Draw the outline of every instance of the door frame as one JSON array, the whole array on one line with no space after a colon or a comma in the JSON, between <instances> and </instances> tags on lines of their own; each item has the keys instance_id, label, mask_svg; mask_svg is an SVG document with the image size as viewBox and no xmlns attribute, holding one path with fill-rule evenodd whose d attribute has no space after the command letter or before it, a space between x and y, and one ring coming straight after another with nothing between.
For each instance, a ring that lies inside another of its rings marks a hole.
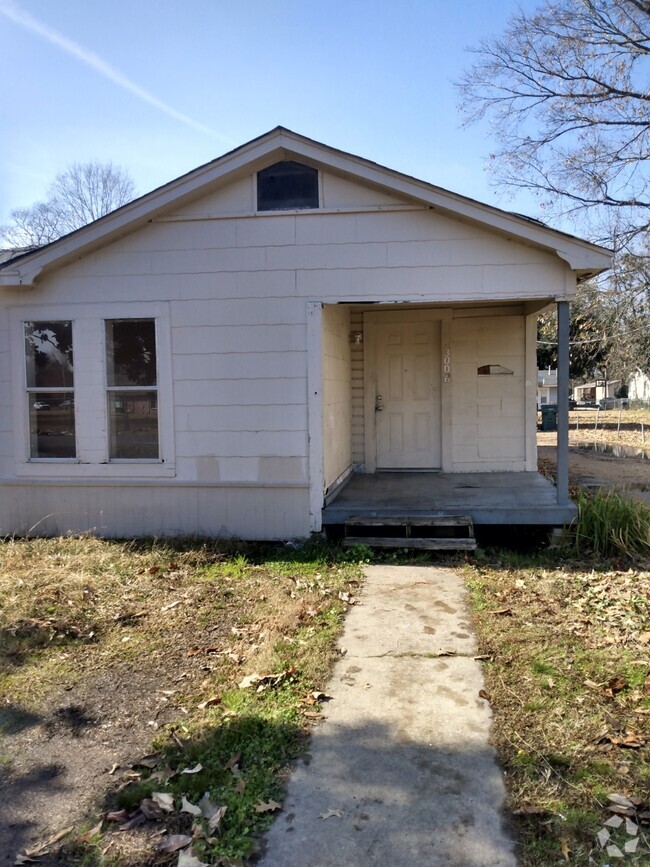
<instances>
[{"instance_id":1,"label":"door frame","mask_svg":"<svg viewBox=\"0 0 650 867\"><path fill-rule=\"evenodd\" d=\"M432 323L439 322L441 326L440 392L441 396L441 471L450 473L452 464L451 438L452 430L452 408L451 344L452 312L451 308L410 308L406 309L371 311L364 312L364 419L365 469L366 473L375 473L377 469L377 439L375 402L376 386L375 356L378 336L377 326L381 324L394 324L428 322Z\"/></svg>"}]
</instances>

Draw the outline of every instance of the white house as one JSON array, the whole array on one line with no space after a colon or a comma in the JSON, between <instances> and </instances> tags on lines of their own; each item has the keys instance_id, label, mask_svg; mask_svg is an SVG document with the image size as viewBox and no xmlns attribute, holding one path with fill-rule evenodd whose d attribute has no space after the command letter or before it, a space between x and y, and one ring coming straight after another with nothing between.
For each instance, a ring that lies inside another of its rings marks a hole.
<instances>
[{"instance_id":1,"label":"white house","mask_svg":"<svg viewBox=\"0 0 650 867\"><path fill-rule=\"evenodd\" d=\"M650 377L639 368L630 376L628 382L628 398L631 400L637 400L650 402Z\"/></svg>"},{"instance_id":2,"label":"white house","mask_svg":"<svg viewBox=\"0 0 650 867\"><path fill-rule=\"evenodd\" d=\"M557 386L557 370L553 370L550 368L537 371L537 391L538 407L547 404L557 404L558 387Z\"/></svg>"},{"instance_id":3,"label":"white house","mask_svg":"<svg viewBox=\"0 0 650 867\"><path fill-rule=\"evenodd\" d=\"M495 209L278 127L56 242L0 265L0 534L90 532L110 536L190 533L273 540L304 536L355 515L471 514L476 522L559 523L574 513L563 486L556 491L536 473L536 322L539 311L555 303L564 312L580 281L609 267L608 251L523 217Z\"/></svg>"},{"instance_id":4,"label":"white house","mask_svg":"<svg viewBox=\"0 0 650 867\"><path fill-rule=\"evenodd\" d=\"M614 380L596 379L594 381L575 386L573 390L573 396L576 401L593 402L598 402L606 398L614 398L621 385L621 379Z\"/></svg>"}]
</instances>

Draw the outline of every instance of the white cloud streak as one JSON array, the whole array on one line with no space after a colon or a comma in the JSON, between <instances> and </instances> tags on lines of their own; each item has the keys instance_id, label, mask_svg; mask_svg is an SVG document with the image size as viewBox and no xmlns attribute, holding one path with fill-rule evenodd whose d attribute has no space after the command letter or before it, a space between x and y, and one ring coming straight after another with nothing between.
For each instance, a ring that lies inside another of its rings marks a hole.
<instances>
[{"instance_id":1,"label":"white cloud streak","mask_svg":"<svg viewBox=\"0 0 650 867\"><path fill-rule=\"evenodd\" d=\"M230 143L229 139L172 107L135 83L95 53L85 48L37 19L14 3L5 1L0 3L0 13L16 24L39 36L93 69L98 73L141 100L178 121L202 133Z\"/></svg>"}]
</instances>

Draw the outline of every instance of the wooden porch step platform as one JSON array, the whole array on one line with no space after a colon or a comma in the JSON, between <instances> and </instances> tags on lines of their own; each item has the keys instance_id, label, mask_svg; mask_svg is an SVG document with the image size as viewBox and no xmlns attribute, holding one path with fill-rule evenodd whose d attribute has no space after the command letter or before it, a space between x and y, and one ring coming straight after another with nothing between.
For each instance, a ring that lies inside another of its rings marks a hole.
<instances>
[{"instance_id":1,"label":"wooden porch step platform","mask_svg":"<svg viewBox=\"0 0 650 867\"><path fill-rule=\"evenodd\" d=\"M422 516L390 516L356 515L348 519L345 523L344 545L364 544L373 547L424 549L429 550L474 550L476 546L472 516L435 514Z\"/></svg>"}]
</instances>

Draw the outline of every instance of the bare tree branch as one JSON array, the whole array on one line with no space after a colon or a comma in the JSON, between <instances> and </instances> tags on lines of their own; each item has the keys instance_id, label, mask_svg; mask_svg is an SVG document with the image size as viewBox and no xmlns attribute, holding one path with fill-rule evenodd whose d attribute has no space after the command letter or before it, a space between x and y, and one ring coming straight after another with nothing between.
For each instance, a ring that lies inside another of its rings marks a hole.
<instances>
[{"instance_id":1,"label":"bare tree branch","mask_svg":"<svg viewBox=\"0 0 650 867\"><path fill-rule=\"evenodd\" d=\"M501 37L483 41L473 52L477 60L458 83L462 111L468 124L489 117L500 148L490 158L497 183L536 191L547 207L567 207L574 212L601 212L612 207L624 215L629 240L647 232L650 218L650 6L640 0L543 0L534 14L515 13Z\"/></svg>"},{"instance_id":2,"label":"bare tree branch","mask_svg":"<svg viewBox=\"0 0 650 867\"><path fill-rule=\"evenodd\" d=\"M133 199L135 192L135 185L128 173L110 163L91 162L84 164L74 164L56 176L48 191L48 198L29 207L15 209L11 214L11 223L0 227L0 240L13 247L42 246L99 218Z\"/></svg>"}]
</instances>

